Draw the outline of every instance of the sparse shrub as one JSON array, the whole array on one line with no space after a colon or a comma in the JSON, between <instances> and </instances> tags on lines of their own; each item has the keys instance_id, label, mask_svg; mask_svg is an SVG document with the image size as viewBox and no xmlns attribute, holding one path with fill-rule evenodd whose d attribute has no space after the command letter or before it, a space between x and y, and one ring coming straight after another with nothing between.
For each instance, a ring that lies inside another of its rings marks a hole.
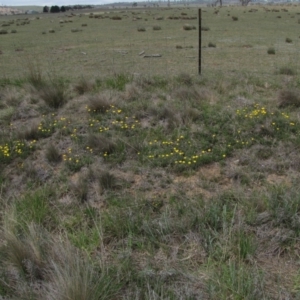
<instances>
[{"instance_id":1,"label":"sparse shrub","mask_svg":"<svg viewBox=\"0 0 300 300\"><path fill-rule=\"evenodd\" d=\"M71 32L79 32L83 30L77 28L73 28L72 30L71 28Z\"/></svg>"},{"instance_id":2,"label":"sparse shrub","mask_svg":"<svg viewBox=\"0 0 300 300\"><path fill-rule=\"evenodd\" d=\"M287 43L292 43L292 39L288 38L286 38L285 41Z\"/></svg>"},{"instance_id":3,"label":"sparse shrub","mask_svg":"<svg viewBox=\"0 0 300 300\"><path fill-rule=\"evenodd\" d=\"M184 24L183 27L183 29L187 31L196 29L196 27L192 25L188 24Z\"/></svg>"},{"instance_id":4,"label":"sparse shrub","mask_svg":"<svg viewBox=\"0 0 300 300\"><path fill-rule=\"evenodd\" d=\"M11 33L17 33L17 30L13 29L15 30L11 30Z\"/></svg>"},{"instance_id":5,"label":"sparse shrub","mask_svg":"<svg viewBox=\"0 0 300 300\"><path fill-rule=\"evenodd\" d=\"M289 106L300 107L300 90L296 89L289 89L291 90L284 89L279 92L278 101L279 99L279 107L282 108Z\"/></svg>"},{"instance_id":6,"label":"sparse shrub","mask_svg":"<svg viewBox=\"0 0 300 300\"><path fill-rule=\"evenodd\" d=\"M216 44L211 42L209 42L208 45L208 47L211 47L216 48Z\"/></svg>"},{"instance_id":7,"label":"sparse shrub","mask_svg":"<svg viewBox=\"0 0 300 300\"><path fill-rule=\"evenodd\" d=\"M238 17L234 16L232 16L232 20L234 21L238 21Z\"/></svg>"},{"instance_id":8,"label":"sparse shrub","mask_svg":"<svg viewBox=\"0 0 300 300\"><path fill-rule=\"evenodd\" d=\"M273 47L269 47L267 51L267 53L271 55L275 55L276 51L275 53L275 48Z\"/></svg>"},{"instance_id":9,"label":"sparse shrub","mask_svg":"<svg viewBox=\"0 0 300 300\"><path fill-rule=\"evenodd\" d=\"M137 31L142 32L146 31L145 27L139 26L137 29Z\"/></svg>"},{"instance_id":10,"label":"sparse shrub","mask_svg":"<svg viewBox=\"0 0 300 300\"><path fill-rule=\"evenodd\" d=\"M44 31L43 30L42 34L46 34L48 32Z\"/></svg>"},{"instance_id":11,"label":"sparse shrub","mask_svg":"<svg viewBox=\"0 0 300 300\"><path fill-rule=\"evenodd\" d=\"M88 25L85 23L81 25L83 26L81 27L86 27Z\"/></svg>"},{"instance_id":12,"label":"sparse shrub","mask_svg":"<svg viewBox=\"0 0 300 300\"><path fill-rule=\"evenodd\" d=\"M155 25L153 26L153 30L157 31L160 30L161 30L161 26Z\"/></svg>"},{"instance_id":13,"label":"sparse shrub","mask_svg":"<svg viewBox=\"0 0 300 300\"><path fill-rule=\"evenodd\" d=\"M41 97L49 107L57 109L61 107L67 102L68 98L67 92L67 88L66 84L62 81L57 80L50 83L46 84L40 88L39 93Z\"/></svg>"},{"instance_id":14,"label":"sparse shrub","mask_svg":"<svg viewBox=\"0 0 300 300\"><path fill-rule=\"evenodd\" d=\"M176 49L181 49L184 48L180 45L176 45Z\"/></svg>"},{"instance_id":15,"label":"sparse shrub","mask_svg":"<svg viewBox=\"0 0 300 300\"><path fill-rule=\"evenodd\" d=\"M0 29L0 34L8 34L8 31L3 29L1 31Z\"/></svg>"},{"instance_id":16,"label":"sparse shrub","mask_svg":"<svg viewBox=\"0 0 300 300\"><path fill-rule=\"evenodd\" d=\"M77 83L75 84L74 89L79 95L83 95L85 93L90 91L94 88L94 84L89 81L84 77L81 77Z\"/></svg>"},{"instance_id":17,"label":"sparse shrub","mask_svg":"<svg viewBox=\"0 0 300 300\"><path fill-rule=\"evenodd\" d=\"M278 72L279 74L284 75L289 75L291 76L296 75L296 71L293 68L289 67L281 67Z\"/></svg>"},{"instance_id":18,"label":"sparse shrub","mask_svg":"<svg viewBox=\"0 0 300 300\"><path fill-rule=\"evenodd\" d=\"M57 163L61 161L62 159L62 157L60 153L56 147L52 144L51 144L46 148L46 152L45 154L48 161L52 163Z\"/></svg>"},{"instance_id":19,"label":"sparse shrub","mask_svg":"<svg viewBox=\"0 0 300 300\"><path fill-rule=\"evenodd\" d=\"M49 31L47 32L51 33L55 33L55 30L53 29L49 29Z\"/></svg>"},{"instance_id":20,"label":"sparse shrub","mask_svg":"<svg viewBox=\"0 0 300 300\"><path fill-rule=\"evenodd\" d=\"M98 95L94 95L89 98L88 108L91 113L105 113L111 107L111 103L109 101L106 96L99 94Z\"/></svg>"}]
</instances>

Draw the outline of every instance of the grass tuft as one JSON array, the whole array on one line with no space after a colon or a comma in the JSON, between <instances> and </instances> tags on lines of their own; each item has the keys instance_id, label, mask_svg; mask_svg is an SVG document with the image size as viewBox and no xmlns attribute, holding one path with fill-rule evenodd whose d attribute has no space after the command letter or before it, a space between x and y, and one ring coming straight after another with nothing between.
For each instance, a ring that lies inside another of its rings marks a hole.
<instances>
[{"instance_id":1,"label":"grass tuft","mask_svg":"<svg viewBox=\"0 0 300 300\"><path fill-rule=\"evenodd\" d=\"M89 149L92 149L98 153L100 152L107 155L113 153L116 149L116 144L110 139L100 135L94 134L90 133L87 138L86 145Z\"/></svg>"},{"instance_id":2,"label":"grass tuft","mask_svg":"<svg viewBox=\"0 0 300 300\"><path fill-rule=\"evenodd\" d=\"M286 38L285 41L287 43L292 43L293 42L291 38Z\"/></svg>"},{"instance_id":3,"label":"grass tuft","mask_svg":"<svg viewBox=\"0 0 300 300\"><path fill-rule=\"evenodd\" d=\"M154 32L155 31L161 30L161 26L158 25L154 25L153 28Z\"/></svg>"},{"instance_id":4,"label":"grass tuft","mask_svg":"<svg viewBox=\"0 0 300 300\"><path fill-rule=\"evenodd\" d=\"M300 91L297 89L288 89L290 90L285 89L280 91L279 92L278 98L279 102L279 106L280 108L284 108L290 106L296 107L300 107Z\"/></svg>"},{"instance_id":5,"label":"grass tuft","mask_svg":"<svg viewBox=\"0 0 300 300\"><path fill-rule=\"evenodd\" d=\"M188 24L184 24L183 26L183 30L190 31L190 30L194 30L197 28L195 26Z\"/></svg>"},{"instance_id":6,"label":"grass tuft","mask_svg":"<svg viewBox=\"0 0 300 300\"><path fill-rule=\"evenodd\" d=\"M275 55L276 51L275 53L275 48L273 47L269 47L267 51L267 53L271 55Z\"/></svg>"},{"instance_id":7,"label":"grass tuft","mask_svg":"<svg viewBox=\"0 0 300 300\"><path fill-rule=\"evenodd\" d=\"M281 67L278 72L278 74L283 75L287 75L292 76L296 75L297 72L292 68L290 67Z\"/></svg>"},{"instance_id":8,"label":"grass tuft","mask_svg":"<svg viewBox=\"0 0 300 300\"><path fill-rule=\"evenodd\" d=\"M65 105L69 98L68 95L67 90L67 86L65 82L57 80L48 83L43 86L39 89L39 92L40 96L49 107L52 108L56 109L60 108L64 105Z\"/></svg>"},{"instance_id":9,"label":"grass tuft","mask_svg":"<svg viewBox=\"0 0 300 300\"><path fill-rule=\"evenodd\" d=\"M93 90L94 86L94 84L86 79L87 78L81 77L80 77L79 81L75 84L74 89L79 95L82 95Z\"/></svg>"},{"instance_id":10,"label":"grass tuft","mask_svg":"<svg viewBox=\"0 0 300 300\"><path fill-rule=\"evenodd\" d=\"M62 158L62 156L58 149L52 144L50 144L46 149L46 154L45 152L46 158L47 160L52 163L57 163L61 162Z\"/></svg>"},{"instance_id":11,"label":"grass tuft","mask_svg":"<svg viewBox=\"0 0 300 300\"><path fill-rule=\"evenodd\" d=\"M117 180L116 176L111 173L107 171L105 171L101 173L99 177L99 181L100 187L104 190L112 190L118 188Z\"/></svg>"},{"instance_id":12,"label":"grass tuft","mask_svg":"<svg viewBox=\"0 0 300 300\"><path fill-rule=\"evenodd\" d=\"M111 103L108 98L108 97L102 94L98 94L89 97L88 106L89 111L92 113L104 113L108 111L111 107Z\"/></svg>"}]
</instances>

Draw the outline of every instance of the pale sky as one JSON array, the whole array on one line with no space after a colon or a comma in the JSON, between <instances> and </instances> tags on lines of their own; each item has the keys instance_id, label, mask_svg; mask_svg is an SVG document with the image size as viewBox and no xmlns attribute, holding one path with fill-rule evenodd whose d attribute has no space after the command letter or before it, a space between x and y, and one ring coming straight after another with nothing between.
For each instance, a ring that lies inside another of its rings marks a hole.
<instances>
[{"instance_id":1,"label":"pale sky","mask_svg":"<svg viewBox=\"0 0 300 300\"><path fill-rule=\"evenodd\" d=\"M66 5L85 4L98 5L117 2L136 2L133 0L118 0L120 1L112 0L68 0L0 0L0 6L33 6L31 5L43 6L47 5L48 6L57 5L59 6Z\"/></svg>"}]
</instances>

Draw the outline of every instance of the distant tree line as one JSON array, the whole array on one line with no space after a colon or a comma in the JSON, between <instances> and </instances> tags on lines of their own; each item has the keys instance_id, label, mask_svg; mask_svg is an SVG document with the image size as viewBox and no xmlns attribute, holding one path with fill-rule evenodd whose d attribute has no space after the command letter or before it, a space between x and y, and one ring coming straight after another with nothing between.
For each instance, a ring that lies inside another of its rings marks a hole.
<instances>
[{"instance_id":1,"label":"distant tree line","mask_svg":"<svg viewBox=\"0 0 300 300\"><path fill-rule=\"evenodd\" d=\"M90 5L78 5L62 6L60 7L56 5L51 7L45 6L43 8L43 13L54 13L65 12L69 10L86 9L90 9L94 7Z\"/></svg>"}]
</instances>

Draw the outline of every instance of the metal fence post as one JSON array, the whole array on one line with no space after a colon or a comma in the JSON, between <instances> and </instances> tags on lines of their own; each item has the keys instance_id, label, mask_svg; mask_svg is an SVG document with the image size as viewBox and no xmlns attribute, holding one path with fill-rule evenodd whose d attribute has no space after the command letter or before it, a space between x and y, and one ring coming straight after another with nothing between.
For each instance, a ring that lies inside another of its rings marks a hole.
<instances>
[{"instance_id":1,"label":"metal fence post","mask_svg":"<svg viewBox=\"0 0 300 300\"><path fill-rule=\"evenodd\" d=\"M201 15L201 10L199 7L198 12L198 31L199 35L198 46L199 47L198 50L198 74L201 75L201 53L202 55L201 50L202 39L201 26L201 20L202 22Z\"/></svg>"}]
</instances>

